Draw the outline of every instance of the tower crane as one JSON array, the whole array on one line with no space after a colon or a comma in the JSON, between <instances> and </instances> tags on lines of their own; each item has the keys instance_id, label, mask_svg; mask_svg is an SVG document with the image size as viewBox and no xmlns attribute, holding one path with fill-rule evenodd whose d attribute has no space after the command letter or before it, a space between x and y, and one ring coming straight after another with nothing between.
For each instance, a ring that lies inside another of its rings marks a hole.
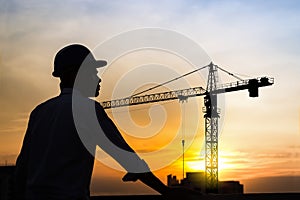
<instances>
[{"instance_id":1,"label":"tower crane","mask_svg":"<svg viewBox=\"0 0 300 200\"><path fill-rule=\"evenodd\" d=\"M204 96L204 105L203 110L205 121L205 185L206 193L218 193L218 135L219 137L218 128L218 120L220 116L220 112L217 106L217 98L218 94L242 90L248 90L249 94L249 97L259 97L258 88L261 87L270 86L274 84L274 78L268 77L261 77L244 80L229 72L216 65L211 62L209 65L200 68L176 78L138 93L129 97L109 101L105 101L101 103L104 109L143 104L179 99L180 100L186 100L187 98L199 96ZM208 68L209 70L206 90L202 87L197 87L178 90L142 95L141 94L171 82L205 68ZM218 69L219 69L238 79L238 81L218 85Z\"/></svg>"}]
</instances>

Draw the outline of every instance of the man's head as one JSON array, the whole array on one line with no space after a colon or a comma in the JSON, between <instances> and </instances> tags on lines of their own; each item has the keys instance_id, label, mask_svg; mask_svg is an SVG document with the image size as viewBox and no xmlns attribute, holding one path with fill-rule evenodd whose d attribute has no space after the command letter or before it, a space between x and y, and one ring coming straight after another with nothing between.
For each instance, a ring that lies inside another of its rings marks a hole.
<instances>
[{"instance_id":1,"label":"man's head","mask_svg":"<svg viewBox=\"0 0 300 200\"><path fill-rule=\"evenodd\" d=\"M69 88L73 88L76 77L79 71L80 73L78 77L82 83L77 84L79 88L78 89L84 94L88 96L98 96L99 92L99 86L97 86L96 91L91 92L90 90L100 83L101 80L97 77L97 68L107 65L107 62L103 60L96 60L89 49L83 45L77 44L71 44L59 50L55 57L54 62L54 70L52 74L55 77L59 77L61 80L61 87L64 88L68 87Z\"/></svg>"}]
</instances>

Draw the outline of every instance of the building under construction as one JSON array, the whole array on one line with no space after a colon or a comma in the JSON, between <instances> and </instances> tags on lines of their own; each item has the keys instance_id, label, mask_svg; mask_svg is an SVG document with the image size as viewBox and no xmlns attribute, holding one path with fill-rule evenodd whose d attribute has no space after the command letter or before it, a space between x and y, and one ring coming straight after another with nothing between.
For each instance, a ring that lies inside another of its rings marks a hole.
<instances>
[{"instance_id":1,"label":"building under construction","mask_svg":"<svg viewBox=\"0 0 300 200\"><path fill-rule=\"evenodd\" d=\"M167 183L168 187L183 187L199 191L203 193L207 192L206 191L205 182L205 172L187 172L185 178L179 181L176 176L172 176L172 174L168 175L167 178ZM238 182L240 181L219 181L218 184L218 193L221 194L243 194L244 189L243 185Z\"/></svg>"}]
</instances>

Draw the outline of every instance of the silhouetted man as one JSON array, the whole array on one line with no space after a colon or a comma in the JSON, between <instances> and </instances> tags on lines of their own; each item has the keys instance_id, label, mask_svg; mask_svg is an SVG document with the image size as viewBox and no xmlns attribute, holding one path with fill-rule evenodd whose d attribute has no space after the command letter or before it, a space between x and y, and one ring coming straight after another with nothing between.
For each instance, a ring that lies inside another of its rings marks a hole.
<instances>
[{"instance_id":1,"label":"silhouetted man","mask_svg":"<svg viewBox=\"0 0 300 200\"><path fill-rule=\"evenodd\" d=\"M15 191L16 199L71 199L89 199L89 188L94 162L94 156L90 151L95 151L96 145L98 145L109 154L125 168L129 173L123 177L123 181L133 181L140 180L162 194L164 194L169 190L166 186L148 170L148 166L133 150L125 141L114 124L106 114L100 104L88 98L98 96L100 87L99 84L101 80L98 78L96 68L105 66L107 62L102 60L95 60L89 49L79 44L74 44L65 47L56 54L54 61L54 70L52 74L55 77L59 77L61 81L60 86L61 91L60 95L49 100L37 106L31 113L22 148L17 160L15 178ZM74 99L78 98L80 102L94 105L97 119L105 135L109 140L111 144L107 144L102 141L94 141L93 130L91 132L87 124L83 124L89 119L77 122L80 129L85 126L88 133L86 136L80 135L73 119L72 102L74 107ZM83 69L82 76L84 84L79 84L76 88L74 84L81 65ZM114 151L114 145L120 149L132 153L126 158L122 158L118 151ZM143 171L135 173L135 165L139 165ZM83 65L84 60L87 64Z\"/></svg>"}]
</instances>

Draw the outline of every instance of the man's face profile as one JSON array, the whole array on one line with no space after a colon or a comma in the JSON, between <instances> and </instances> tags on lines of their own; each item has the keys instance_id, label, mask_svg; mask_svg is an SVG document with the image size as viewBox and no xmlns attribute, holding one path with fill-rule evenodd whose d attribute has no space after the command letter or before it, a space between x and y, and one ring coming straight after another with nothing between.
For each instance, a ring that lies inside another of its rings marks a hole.
<instances>
[{"instance_id":1,"label":"man's face profile","mask_svg":"<svg viewBox=\"0 0 300 200\"><path fill-rule=\"evenodd\" d=\"M77 84L79 88L80 92L84 94L84 96L91 97L97 97L99 94L100 89L100 85L101 79L97 76L98 72L97 69L92 69L94 70L82 70L77 76L79 82Z\"/></svg>"}]
</instances>

